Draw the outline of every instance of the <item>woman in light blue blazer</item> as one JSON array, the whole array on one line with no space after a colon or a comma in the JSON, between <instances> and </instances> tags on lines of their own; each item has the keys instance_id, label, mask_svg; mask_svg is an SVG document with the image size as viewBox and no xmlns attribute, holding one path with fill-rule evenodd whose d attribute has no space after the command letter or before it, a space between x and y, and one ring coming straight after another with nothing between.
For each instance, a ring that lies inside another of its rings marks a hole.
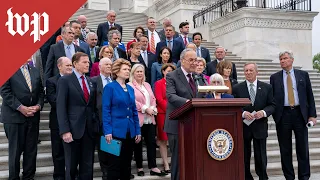
<instances>
[{"instance_id":1,"label":"woman in light blue blazer","mask_svg":"<svg viewBox=\"0 0 320 180\"><path fill-rule=\"evenodd\" d=\"M120 156L116 156L112 154L108 154L108 160L109 165L107 175L107 180L123 180L130 179L131 171L131 163L133 151L133 147L134 142L139 143L141 139L140 125L139 124L138 114L135 101L134 89L130 86L124 82L129 78L131 66L130 62L126 60L122 59L117 59L113 64L112 69L113 81L105 86L102 99L102 115L103 127L104 135L108 144L112 139L116 139L122 141Z\"/></svg>"},{"instance_id":2,"label":"woman in light blue blazer","mask_svg":"<svg viewBox=\"0 0 320 180\"><path fill-rule=\"evenodd\" d=\"M157 58L158 61L153 63L151 67L151 85L154 90L154 83L159 80L163 78L161 70L163 64L168 63L173 63L176 67L176 65L172 60L172 51L167 47L163 47L160 51L160 52Z\"/></svg>"}]
</instances>

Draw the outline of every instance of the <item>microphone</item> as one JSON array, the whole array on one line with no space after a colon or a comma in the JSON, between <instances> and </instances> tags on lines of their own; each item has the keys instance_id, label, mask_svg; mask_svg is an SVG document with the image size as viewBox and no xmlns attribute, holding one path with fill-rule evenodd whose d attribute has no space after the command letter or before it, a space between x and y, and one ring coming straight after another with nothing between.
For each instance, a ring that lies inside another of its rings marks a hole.
<instances>
[{"instance_id":1,"label":"microphone","mask_svg":"<svg viewBox=\"0 0 320 180\"><path fill-rule=\"evenodd\" d=\"M193 75L193 79L195 80L197 86L199 86L199 80L202 79L201 76L195 73L191 74Z\"/></svg>"}]
</instances>

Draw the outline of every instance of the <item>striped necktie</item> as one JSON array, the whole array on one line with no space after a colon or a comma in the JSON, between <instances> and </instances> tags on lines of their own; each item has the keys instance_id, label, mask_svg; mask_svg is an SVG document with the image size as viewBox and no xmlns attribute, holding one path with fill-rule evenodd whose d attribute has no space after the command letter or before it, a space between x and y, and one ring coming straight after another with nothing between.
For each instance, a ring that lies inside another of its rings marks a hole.
<instances>
[{"instance_id":1,"label":"striped necktie","mask_svg":"<svg viewBox=\"0 0 320 180\"><path fill-rule=\"evenodd\" d=\"M27 83L28 86L30 90L30 93L32 91L32 87L30 75L28 70L28 66L26 65L22 67L23 71L23 74Z\"/></svg>"},{"instance_id":2,"label":"striped necktie","mask_svg":"<svg viewBox=\"0 0 320 180\"><path fill-rule=\"evenodd\" d=\"M250 93L249 91L250 99L253 106L255 101L255 96L256 96L255 92L253 88L254 84L252 83L250 83Z\"/></svg>"}]
</instances>

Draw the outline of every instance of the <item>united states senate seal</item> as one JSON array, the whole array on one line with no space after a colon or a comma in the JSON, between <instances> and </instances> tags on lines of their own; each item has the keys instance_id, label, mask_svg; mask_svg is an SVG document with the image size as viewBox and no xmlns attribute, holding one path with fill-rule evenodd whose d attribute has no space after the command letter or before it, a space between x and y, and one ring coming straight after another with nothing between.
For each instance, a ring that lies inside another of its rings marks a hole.
<instances>
[{"instance_id":1,"label":"united states senate seal","mask_svg":"<svg viewBox=\"0 0 320 180\"><path fill-rule=\"evenodd\" d=\"M208 152L213 159L220 161L227 159L232 153L234 146L234 141L231 135L227 130L223 129L215 129L209 136L207 142L207 148Z\"/></svg>"}]
</instances>

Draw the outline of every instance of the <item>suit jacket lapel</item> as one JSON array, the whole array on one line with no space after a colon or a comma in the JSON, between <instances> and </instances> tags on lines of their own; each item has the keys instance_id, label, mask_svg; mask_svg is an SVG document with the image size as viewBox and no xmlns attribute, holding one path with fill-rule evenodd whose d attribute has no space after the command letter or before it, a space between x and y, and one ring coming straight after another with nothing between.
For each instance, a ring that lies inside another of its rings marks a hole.
<instances>
[{"instance_id":1,"label":"suit jacket lapel","mask_svg":"<svg viewBox=\"0 0 320 180\"><path fill-rule=\"evenodd\" d=\"M29 73L30 75L30 77L32 89L33 92L33 90L36 86L36 82L35 75L34 71L31 69L32 68L28 66Z\"/></svg>"},{"instance_id":2,"label":"suit jacket lapel","mask_svg":"<svg viewBox=\"0 0 320 180\"><path fill-rule=\"evenodd\" d=\"M17 75L21 77L20 78L24 79L21 81L25 86L25 87L29 89L28 85L24 76L20 68L19 68L17 72Z\"/></svg>"},{"instance_id":3,"label":"suit jacket lapel","mask_svg":"<svg viewBox=\"0 0 320 180\"><path fill-rule=\"evenodd\" d=\"M194 96L191 88L183 72L181 68L179 68L178 70L177 68L179 78L180 78L182 83L184 84L191 95L193 97Z\"/></svg>"},{"instance_id":4,"label":"suit jacket lapel","mask_svg":"<svg viewBox=\"0 0 320 180\"><path fill-rule=\"evenodd\" d=\"M72 81L72 82L81 95L81 99L82 98L84 103L86 103L84 98L84 94L82 89L79 83L79 79L78 81L76 74L75 76L75 73L71 73L73 74L71 75L73 80Z\"/></svg>"},{"instance_id":5,"label":"suit jacket lapel","mask_svg":"<svg viewBox=\"0 0 320 180\"><path fill-rule=\"evenodd\" d=\"M283 97L285 95L284 88L283 74L283 73L282 69L279 73L279 74L278 78L279 77L278 81L280 84L282 94L283 92Z\"/></svg>"},{"instance_id":6,"label":"suit jacket lapel","mask_svg":"<svg viewBox=\"0 0 320 180\"><path fill-rule=\"evenodd\" d=\"M263 90L262 92L261 82L259 81L257 81L257 86L255 100L254 104L258 103L257 102L257 99L259 99L259 96L264 95L262 94Z\"/></svg>"},{"instance_id":7,"label":"suit jacket lapel","mask_svg":"<svg viewBox=\"0 0 320 180\"><path fill-rule=\"evenodd\" d=\"M143 95L143 92L141 88L137 82L135 81L134 80L132 84L135 86L136 90L137 88Z\"/></svg>"},{"instance_id":8,"label":"suit jacket lapel","mask_svg":"<svg viewBox=\"0 0 320 180\"><path fill-rule=\"evenodd\" d=\"M103 84L101 76L99 75L97 82L97 89L100 94L102 94L103 90Z\"/></svg>"},{"instance_id":9,"label":"suit jacket lapel","mask_svg":"<svg viewBox=\"0 0 320 180\"><path fill-rule=\"evenodd\" d=\"M94 96L94 91L91 79L90 78L86 76L86 79L88 83L88 87L86 88L90 89L90 91L88 103L91 101Z\"/></svg>"},{"instance_id":10,"label":"suit jacket lapel","mask_svg":"<svg viewBox=\"0 0 320 180\"><path fill-rule=\"evenodd\" d=\"M65 55L66 57L65 48L64 50L64 45L63 41L61 42L60 42L59 46L64 57Z\"/></svg>"}]
</instances>

